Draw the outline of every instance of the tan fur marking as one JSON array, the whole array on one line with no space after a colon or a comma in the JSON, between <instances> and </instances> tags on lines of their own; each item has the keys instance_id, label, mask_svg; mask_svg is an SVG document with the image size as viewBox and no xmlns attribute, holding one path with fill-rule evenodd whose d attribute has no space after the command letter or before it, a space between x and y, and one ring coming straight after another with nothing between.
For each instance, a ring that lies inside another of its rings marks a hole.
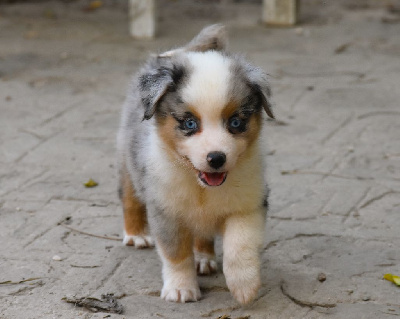
<instances>
[{"instance_id":1,"label":"tan fur marking","mask_svg":"<svg viewBox=\"0 0 400 319\"><path fill-rule=\"evenodd\" d=\"M261 128L262 120L261 114L259 113L257 114L253 114L248 124L248 129L245 133L248 145L249 146L251 145L258 139Z\"/></svg>"},{"instance_id":2,"label":"tan fur marking","mask_svg":"<svg viewBox=\"0 0 400 319\"><path fill-rule=\"evenodd\" d=\"M167 147L168 153L177 153L176 151L177 143L179 138L176 133L176 128L177 124L175 119L171 116L167 116L167 117L160 119L158 123L158 134L161 138Z\"/></svg>"},{"instance_id":3,"label":"tan fur marking","mask_svg":"<svg viewBox=\"0 0 400 319\"><path fill-rule=\"evenodd\" d=\"M176 129L177 125L176 121L172 116L168 116L163 118L158 121L158 134L166 146L167 153L170 155L172 160L176 160L178 155L180 160L184 163L185 167L195 170L192 163L190 162L189 158L185 157L179 156L179 152L177 150L179 146L179 142L186 138L181 135L176 133Z\"/></svg>"},{"instance_id":4,"label":"tan fur marking","mask_svg":"<svg viewBox=\"0 0 400 319\"><path fill-rule=\"evenodd\" d=\"M158 131L159 135L163 141L168 147L169 154L172 150L172 152L177 153L177 149L180 139L181 141L184 137L176 132L177 122L173 117L168 115L167 117L158 118ZM190 112L200 120L201 118L199 114L194 107L188 107L188 111ZM202 133L200 129L198 133Z\"/></svg>"},{"instance_id":5,"label":"tan fur marking","mask_svg":"<svg viewBox=\"0 0 400 319\"><path fill-rule=\"evenodd\" d=\"M178 243L177 247L173 245L169 245L159 240L158 241L158 246L163 252L164 257L168 259L172 264L178 264L185 260L193 254L193 238L189 231L187 230L180 229L179 233L176 234L176 242Z\"/></svg>"},{"instance_id":6,"label":"tan fur marking","mask_svg":"<svg viewBox=\"0 0 400 319\"><path fill-rule=\"evenodd\" d=\"M124 227L126 235L134 236L135 235L141 235L146 233L147 223L147 219L145 205L136 198L135 194L129 174L124 166L121 173L122 200L124 216Z\"/></svg>"},{"instance_id":7,"label":"tan fur marking","mask_svg":"<svg viewBox=\"0 0 400 319\"><path fill-rule=\"evenodd\" d=\"M210 240L196 237L194 243L194 249L199 252L201 253L205 253L211 255L215 255L214 246L214 240Z\"/></svg>"},{"instance_id":8,"label":"tan fur marking","mask_svg":"<svg viewBox=\"0 0 400 319\"><path fill-rule=\"evenodd\" d=\"M199 185L198 202L200 207L204 206L205 200L205 195L206 197L205 190L205 189L200 187Z\"/></svg>"},{"instance_id":9,"label":"tan fur marking","mask_svg":"<svg viewBox=\"0 0 400 319\"><path fill-rule=\"evenodd\" d=\"M239 135L240 136L245 138L247 142L247 146L249 146L258 138L260 130L261 130L261 124L262 118L260 113L259 113L252 114L248 124L248 128L247 131ZM238 110L239 106L240 105L235 102L231 101L225 107L222 112L222 117L226 120L227 120Z\"/></svg>"},{"instance_id":10,"label":"tan fur marking","mask_svg":"<svg viewBox=\"0 0 400 319\"><path fill-rule=\"evenodd\" d=\"M233 101L231 101L226 105L222 111L222 118L227 120L228 119L238 110L239 106L239 104Z\"/></svg>"},{"instance_id":11,"label":"tan fur marking","mask_svg":"<svg viewBox=\"0 0 400 319\"><path fill-rule=\"evenodd\" d=\"M188 111L194 115L197 119L201 121L201 116L196 107L193 106L189 106L188 109Z\"/></svg>"}]
</instances>

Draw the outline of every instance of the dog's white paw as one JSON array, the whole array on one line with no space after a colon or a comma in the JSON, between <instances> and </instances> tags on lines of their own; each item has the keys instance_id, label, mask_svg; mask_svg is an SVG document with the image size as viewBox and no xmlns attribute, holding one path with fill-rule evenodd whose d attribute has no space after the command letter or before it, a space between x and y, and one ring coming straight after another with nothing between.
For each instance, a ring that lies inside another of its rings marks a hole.
<instances>
[{"instance_id":1,"label":"dog's white paw","mask_svg":"<svg viewBox=\"0 0 400 319\"><path fill-rule=\"evenodd\" d=\"M260 282L258 281L254 281L256 282L247 282L246 284L240 285L236 284L228 286L230 289L230 291L233 296L240 304L244 305L249 303L255 299L257 295L258 291L260 287Z\"/></svg>"},{"instance_id":2,"label":"dog's white paw","mask_svg":"<svg viewBox=\"0 0 400 319\"><path fill-rule=\"evenodd\" d=\"M215 260L215 256L213 256L206 254L195 253L195 263L198 276L199 275L209 275L216 272L218 268L217 264Z\"/></svg>"},{"instance_id":3,"label":"dog's white paw","mask_svg":"<svg viewBox=\"0 0 400 319\"><path fill-rule=\"evenodd\" d=\"M229 289L234 298L241 304L247 304L254 300L257 295L259 289L261 285L260 273L256 266L254 269L236 269L236 271L231 271L225 272L226 281Z\"/></svg>"},{"instance_id":4,"label":"dog's white paw","mask_svg":"<svg viewBox=\"0 0 400 319\"><path fill-rule=\"evenodd\" d=\"M199 287L187 288L163 287L163 288L161 294L161 298L165 299L166 301L177 302L183 303L191 301L196 301L200 299L201 295Z\"/></svg>"},{"instance_id":5,"label":"dog's white paw","mask_svg":"<svg viewBox=\"0 0 400 319\"><path fill-rule=\"evenodd\" d=\"M140 249L152 247L154 246L154 242L152 238L150 236L144 235L126 235L125 233L123 240L123 245L129 246L133 246L136 248Z\"/></svg>"}]
</instances>

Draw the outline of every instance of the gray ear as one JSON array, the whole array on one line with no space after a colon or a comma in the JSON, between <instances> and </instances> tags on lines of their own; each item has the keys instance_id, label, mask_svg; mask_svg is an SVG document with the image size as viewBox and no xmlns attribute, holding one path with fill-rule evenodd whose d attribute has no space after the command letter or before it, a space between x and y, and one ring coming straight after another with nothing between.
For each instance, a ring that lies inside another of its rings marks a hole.
<instances>
[{"instance_id":1,"label":"gray ear","mask_svg":"<svg viewBox=\"0 0 400 319\"><path fill-rule=\"evenodd\" d=\"M264 109L267 114L270 118L275 119L275 117L272 111L272 105L270 101L271 99L271 90L268 79L267 75L264 71L249 64L247 64L246 68L246 72L250 87L253 89L254 93L260 96L261 102Z\"/></svg>"},{"instance_id":2,"label":"gray ear","mask_svg":"<svg viewBox=\"0 0 400 319\"><path fill-rule=\"evenodd\" d=\"M142 103L144 107L144 115L143 119L146 120L150 119L156 111L157 107L167 92L173 91L183 76L183 67L180 67L171 63L168 65L162 65L159 63L159 59L155 59L153 65L150 64L144 69L139 77L139 84L138 86Z\"/></svg>"},{"instance_id":3,"label":"gray ear","mask_svg":"<svg viewBox=\"0 0 400 319\"><path fill-rule=\"evenodd\" d=\"M205 28L190 42L185 46L185 50L190 51L203 52L211 50L222 51L226 49L227 43L227 39L226 30L224 26L220 24L215 24L209 26Z\"/></svg>"},{"instance_id":4,"label":"gray ear","mask_svg":"<svg viewBox=\"0 0 400 319\"><path fill-rule=\"evenodd\" d=\"M266 90L256 85L255 87L257 91L258 88L261 95L262 105L265 111L270 118L275 119L275 117L272 111L272 105L270 101L271 96L269 87L268 85L268 90Z\"/></svg>"}]
</instances>

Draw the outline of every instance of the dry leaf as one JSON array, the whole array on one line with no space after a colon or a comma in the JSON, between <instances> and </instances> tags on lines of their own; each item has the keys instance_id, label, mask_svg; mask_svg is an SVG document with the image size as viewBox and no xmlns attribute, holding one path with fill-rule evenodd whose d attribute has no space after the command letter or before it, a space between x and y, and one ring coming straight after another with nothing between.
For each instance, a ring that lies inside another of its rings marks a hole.
<instances>
[{"instance_id":1,"label":"dry leaf","mask_svg":"<svg viewBox=\"0 0 400 319\"><path fill-rule=\"evenodd\" d=\"M400 286L400 277L398 276L397 276L390 274L385 274L383 278L397 285L398 286Z\"/></svg>"},{"instance_id":2,"label":"dry leaf","mask_svg":"<svg viewBox=\"0 0 400 319\"><path fill-rule=\"evenodd\" d=\"M43 13L44 16L49 19L56 19L57 17L55 13L52 9L46 9Z\"/></svg>"},{"instance_id":3,"label":"dry leaf","mask_svg":"<svg viewBox=\"0 0 400 319\"><path fill-rule=\"evenodd\" d=\"M98 311L102 312L122 314L123 310L122 305L120 305L116 298L111 294L104 294L106 295L101 295L101 299L90 297L84 297L80 298L72 297L65 297L61 299L69 303L73 303L76 306L83 307L93 312L98 312Z\"/></svg>"},{"instance_id":4,"label":"dry leaf","mask_svg":"<svg viewBox=\"0 0 400 319\"><path fill-rule=\"evenodd\" d=\"M33 30L31 30L27 31L24 35L24 38L27 39L33 39L38 38L39 35L37 31Z\"/></svg>"},{"instance_id":5,"label":"dry leaf","mask_svg":"<svg viewBox=\"0 0 400 319\"><path fill-rule=\"evenodd\" d=\"M93 11L101 7L103 4L101 0L94 0L93 2L92 0L88 6L84 8L84 11Z\"/></svg>"}]
</instances>

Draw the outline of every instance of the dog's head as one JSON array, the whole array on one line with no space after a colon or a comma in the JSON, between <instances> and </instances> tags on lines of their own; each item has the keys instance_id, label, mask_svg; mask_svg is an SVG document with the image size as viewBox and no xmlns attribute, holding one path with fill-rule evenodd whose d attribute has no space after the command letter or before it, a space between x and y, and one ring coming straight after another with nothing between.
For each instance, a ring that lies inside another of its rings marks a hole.
<instances>
[{"instance_id":1,"label":"dog's head","mask_svg":"<svg viewBox=\"0 0 400 319\"><path fill-rule=\"evenodd\" d=\"M168 151L193 169L201 185L206 186L220 186L225 180L229 172L234 169L237 162L245 152L258 138L262 122L263 109L273 119L270 101L270 89L265 73L247 62L242 58L230 55L225 52L226 37L224 28L218 24L206 28L185 47L166 52L150 60L139 75L139 89L144 110L144 120L148 120L154 116L160 137Z\"/></svg>"}]
</instances>

